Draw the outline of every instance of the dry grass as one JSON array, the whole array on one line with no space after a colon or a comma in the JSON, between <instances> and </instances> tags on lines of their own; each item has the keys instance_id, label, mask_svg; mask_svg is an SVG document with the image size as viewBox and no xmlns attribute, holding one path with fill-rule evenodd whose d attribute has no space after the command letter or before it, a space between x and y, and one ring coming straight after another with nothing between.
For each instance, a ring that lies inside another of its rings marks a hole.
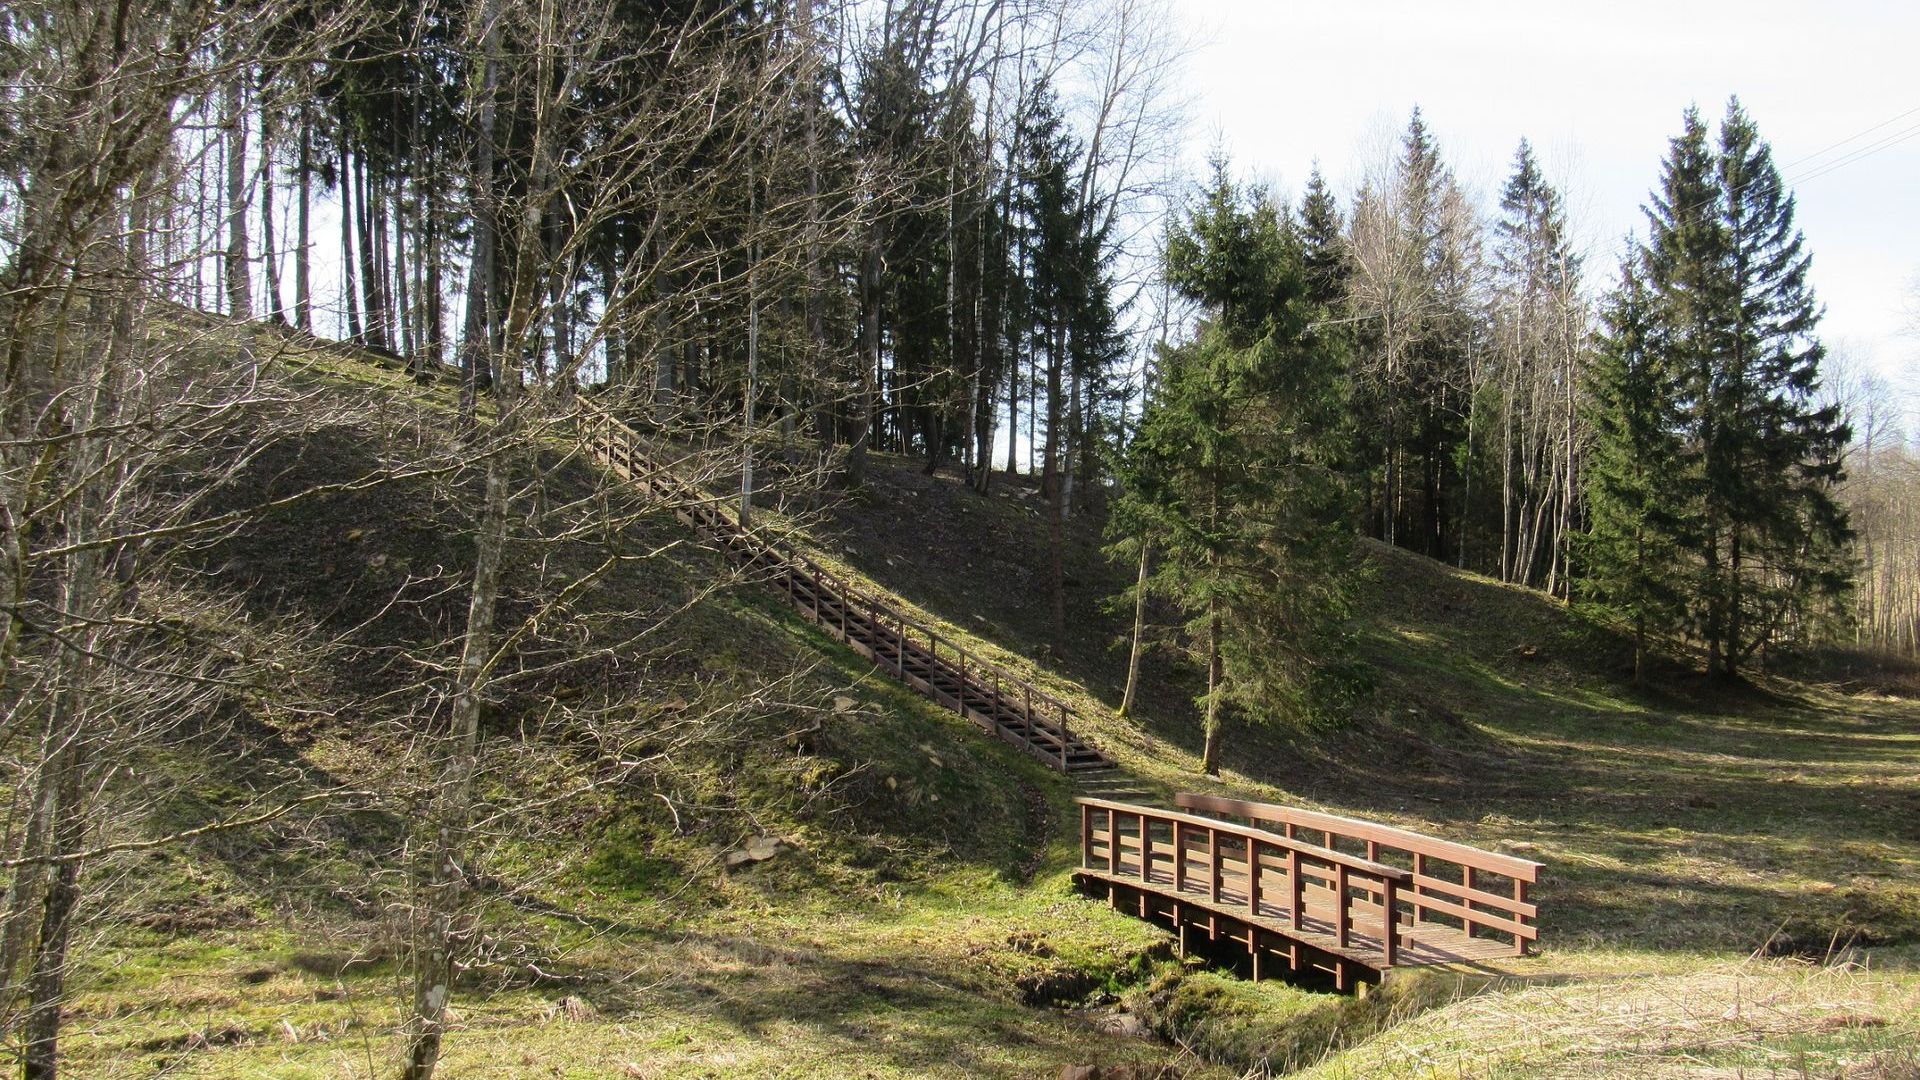
<instances>
[{"instance_id":1,"label":"dry grass","mask_svg":"<svg viewBox=\"0 0 1920 1080\"><path fill-rule=\"evenodd\" d=\"M1914 1048L1920 1037L1920 987L1912 979L1880 974L1852 965L1819 966L1785 960L1713 963L1681 974L1624 976L1504 986L1428 1012L1303 1074L1316 1080L1355 1077L1884 1077L1912 1077L1920 1067Z\"/></svg>"}]
</instances>

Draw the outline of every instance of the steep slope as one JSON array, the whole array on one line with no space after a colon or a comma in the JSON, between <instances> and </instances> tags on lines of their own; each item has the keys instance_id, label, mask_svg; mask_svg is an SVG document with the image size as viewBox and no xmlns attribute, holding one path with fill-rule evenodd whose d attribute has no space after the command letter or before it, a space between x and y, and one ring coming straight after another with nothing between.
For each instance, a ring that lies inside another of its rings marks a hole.
<instances>
[{"instance_id":1,"label":"steep slope","mask_svg":"<svg viewBox=\"0 0 1920 1080\"><path fill-rule=\"evenodd\" d=\"M601 1075L830 1074L854 1060L870 1075L1019 1075L1090 1062L1167 1062L1174 1053L1040 1006L1129 978L1158 946L1155 934L1067 899L1060 817L1071 789L1041 765L900 688L730 569L664 512L644 513L616 535L583 527L626 496L559 444L528 473L542 494L515 532L503 626L542 625L515 654L484 719L488 816L477 857L481 951L455 994L461 1028L449 1042L448 1075ZM218 600L231 636L273 653L282 680L236 697L231 710L156 754L113 828L130 838L201 825L245 808L338 786L371 793L105 862L101 945L86 952L67 1055L78 1076L335 1076L389 1055L403 986L393 964L406 927L407 818L423 803L431 777L414 746L434 722L437 689L462 615L476 493L471 472L448 468L442 394L324 352L289 361L287 389L313 422L294 425L212 497L215 510L243 510L302 491L327 490L243 522L189 554L179 589Z\"/></svg>"}]
</instances>

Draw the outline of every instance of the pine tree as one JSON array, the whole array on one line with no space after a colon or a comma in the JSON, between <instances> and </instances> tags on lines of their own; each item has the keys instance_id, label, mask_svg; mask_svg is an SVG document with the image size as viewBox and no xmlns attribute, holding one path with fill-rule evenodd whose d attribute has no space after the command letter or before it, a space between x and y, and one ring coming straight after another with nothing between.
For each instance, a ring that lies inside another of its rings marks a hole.
<instances>
[{"instance_id":1,"label":"pine tree","mask_svg":"<svg viewBox=\"0 0 1920 1080\"><path fill-rule=\"evenodd\" d=\"M1589 526L1579 543L1585 593L1631 626L1635 643L1634 682L1644 682L1650 641L1676 631L1683 608L1683 585L1677 560L1686 539L1684 517L1674 512L1685 503L1680 434L1684 420L1679 401L1681 375L1670 354L1659 346L1651 298L1636 259L1631 253L1622 266L1621 280L1602 310L1600 343L1587 379L1587 421L1594 439L1585 471L1585 495Z\"/></svg>"}]
</instances>

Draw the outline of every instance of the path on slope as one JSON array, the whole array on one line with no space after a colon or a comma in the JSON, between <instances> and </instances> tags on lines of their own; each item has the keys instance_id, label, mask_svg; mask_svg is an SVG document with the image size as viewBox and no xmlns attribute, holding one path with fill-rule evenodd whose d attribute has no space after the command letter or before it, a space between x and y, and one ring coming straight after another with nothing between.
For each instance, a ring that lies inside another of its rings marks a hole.
<instances>
[{"instance_id":1,"label":"path on slope","mask_svg":"<svg viewBox=\"0 0 1920 1080\"><path fill-rule=\"evenodd\" d=\"M580 438L595 458L615 475L672 505L677 517L716 544L733 561L783 597L826 634L844 642L909 687L943 707L951 709L1060 772L1074 776L1084 789L1124 788L1112 759L1078 735L1074 710L1058 698L968 651L778 540L742 525L731 507L679 476L670 464L657 459L645 438L597 405L581 400Z\"/></svg>"}]
</instances>

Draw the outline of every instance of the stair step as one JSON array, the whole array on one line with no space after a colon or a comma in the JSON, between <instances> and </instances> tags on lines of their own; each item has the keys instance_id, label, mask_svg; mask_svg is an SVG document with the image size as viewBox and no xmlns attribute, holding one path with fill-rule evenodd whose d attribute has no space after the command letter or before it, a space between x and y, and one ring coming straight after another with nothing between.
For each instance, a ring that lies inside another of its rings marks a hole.
<instances>
[{"instance_id":1,"label":"stair step","mask_svg":"<svg viewBox=\"0 0 1920 1080\"><path fill-rule=\"evenodd\" d=\"M1035 712L1027 694L1011 695L1021 683L1002 688L997 672L988 686L976 662L969 671L966 654L913 644L869 602L843 595L817 569L749 536L698 488L653 462L639 439L608 416L599 430L589 423L582 439L615 472L646 491L680 501L675 517L714 538L738 566L768 574L763 581L787 596L792 604L820 627L866 649L881 664L906 678L938 703L986 718L1006 737L1018 741L1078 778L1120 778L1113 762L1055 720Z\"/></svg>"}]
</instances>

